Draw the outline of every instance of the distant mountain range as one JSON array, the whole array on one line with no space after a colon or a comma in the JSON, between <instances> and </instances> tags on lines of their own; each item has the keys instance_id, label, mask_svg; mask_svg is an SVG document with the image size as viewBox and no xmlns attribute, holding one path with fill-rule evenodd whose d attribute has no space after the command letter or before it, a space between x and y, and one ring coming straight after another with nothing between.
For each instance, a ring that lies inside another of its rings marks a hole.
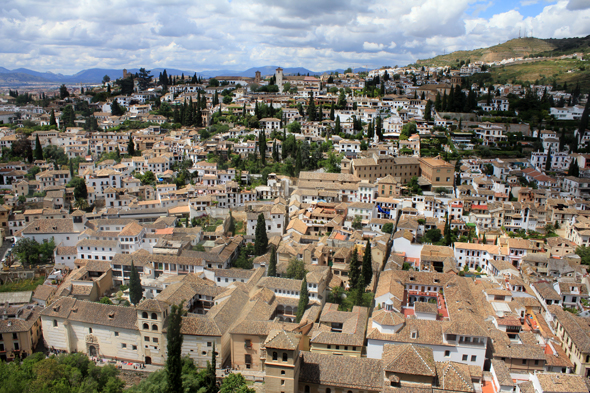
<instances>
[{"instance_id":1,"label":"distant mountain range","mask_svg":"<svg viewBox=\"0 0 590 393\"><path fill-rule=\"evenodd\" d=\"M96 68L84 70L72 75L66 75L58 73L46 72L39 72L25 68L21 68L10 70L0 66L0 84L9 85L21 85L31 83L63 83L67 84L88 83L100 83L106 74L113 80L123 76L123 69L108 69ZM200 76L208 78L218 76L231 76L254 77L256 71L260 71L263 76L273 74L278 66L263 66L261 67L253 67L244 71L232 70L226 70L192 71L167 68L166 69L168 75L192 75L196 72ZM294 75L298 74L305 75L319 75L336 71L342 73L344 69L315 72L302 67L287 67L282 70L287 75ZM156 68L150 70L152 75L158 76L165 68ZM136 68L129 68L128 72L135 73L140 70ZM355 72L366 70L363 68L354 69Z\"/></svg>"}]
</instances>

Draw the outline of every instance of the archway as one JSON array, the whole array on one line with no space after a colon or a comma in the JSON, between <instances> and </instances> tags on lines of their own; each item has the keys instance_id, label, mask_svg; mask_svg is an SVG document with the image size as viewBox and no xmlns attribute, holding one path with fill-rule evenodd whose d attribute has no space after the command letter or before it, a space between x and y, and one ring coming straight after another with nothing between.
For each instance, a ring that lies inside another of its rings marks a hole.
<instances>
[{"instance_id":1,"label":"archway","mask_svg":"<svg viewBox=\"0 0 590 393\"><path fill-rule=\"evenodd\" d=\"M94 357L96 357L98 354L97 348L93 345L90 345L89 348L89 356Z\"/></svg>"},{"instance_id":2,"label":"archway","mask_svg":"<svg viewBox=\"0 0 590 393\"><path fill-rule=\"evenodd\" d=\"M147 365L151 364L151 357L145 357L145 364Z\"/></svg>"}]
</instances>

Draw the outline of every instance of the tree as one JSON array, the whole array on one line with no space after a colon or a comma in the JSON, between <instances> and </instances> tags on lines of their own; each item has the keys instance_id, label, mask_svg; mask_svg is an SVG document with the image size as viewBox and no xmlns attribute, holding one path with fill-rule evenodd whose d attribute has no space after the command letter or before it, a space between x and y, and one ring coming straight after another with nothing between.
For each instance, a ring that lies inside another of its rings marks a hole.
<instances>
[{"instance_id":1,"label":"tree","mask_svg":"<svg viewBox=\"0 0 590 393\"><path fill-rule=\"evenodd\" d=\"M54 109L51 110L50 121L50 126L57 126L56 117L55 118L55 113Z\"/></svg>"},{"instance_id":2,"label":"tree","mask_svg":"<svg viewBox=\"0 0 590 393\"><path fill-rule=\"evenodd\" d=\"M248 387L245 379L242 374L238 373L231 373L224 378L221 385L219 389L219 393L255 393L255 390Z\"/></svg>"},{"instance_id":3,"label":"tree","mask_svg":"<svg viewBox=\"0 0 590 393\"><path fill-rule=\"evenodd\" d=\"M127 150L129 155L131 156L135 156L135 145L133 139L133 138L130 134L129 138Z\"/></svg>"},{"instance_id":4,"label":"tree","mask_svg":"<svg viewBox=\"0 0 590 393\"><path fill-rule=\"evenodd\" d=\"M124 114L125 112L125 108L120 106L118 103L119 102L115 99L114 98L111 104L111 114L114 116L120 116Z\"/></svg>"},{"instance_id":5,"label":"tree","mask_svg":"<svg viewBox=\"0 0 590 393\"><path fill-rule=\"evenodd\" d=\"M549 149L546 158L545 171L550 171L551 169L551 162L552 158L550 152L550 150Z\"/></svg>"},{"instance_id":6,"label":"tree","mask_svg":"<svg viewBox=\"0 0 590 393\"><path fill-rule=\"evenodd\" d=\"M129 284L129 297L132 304L137 305L141 300L143 296L143 289L141 283L140 277L136 267L135 268L134 264L132 260L131 268Z\"/></svg>"},{"instance_id":7,"label":"tree","mask_svg":"<svg viewBox=\"0 0 590 393\"><path fill-rule=\"evenodd\" d=\"M261 159L261 163L263 167L265 166L266 154L266 138L265 131L263 130L259 132L258 142L259 152Z\"/></svg>"},{"instance_id":8,"label":"tree","mask_svg":"<svg viewBox=\"0 0 590 393\"><path fill-rule=\"evenodd\" d=\"M304 278L302 282L299 299L298 308L296 316L296 321L298 324L301 320L305 312L305 310L308 305L309 301L306 278Z\"/></svg>"},{"instance_id":9,"label":"tree","mask_svg":"<svg viewBox=\"0 0 590 393\"><path fill-rule=\"evenodd\" d=\"M146 90L150 83L152 77L150 74L151 71L147 70L144 68L140 68L137 77L139 90Z\"/></svg>"},{"instance_id":10,"label":"tree","mask_svg":"<svg viewBox=\"0 0 590 393\"><path fill-rule=\"evenodd\" d=\"M80 198L74 201L74 208L81 210L84 210L88 208L89 206L88 201L85 199Z\"/></svg>"},{"instance_id":11,"label":"tree","mask_svg":"<svg viewBox=\"0 0 590 393\"><path fill-rule=\"evenodd\" d=\"M273 246L271 246L271 252L268 270L266 274L270 277L275 277L276 275L277 259L276 248Z\"/></svg>"},{"instance_id":12,"label":"tree","mask_svg":"<svg viewBox=\"0 0 590 393\"><path fill-rule=\"evenodd\" d=\"M426 232L424 236L424 240L426 243L430 243L434 244L438 242L442 239L442 235L440 229L436 228L432 228Z\"/></svg>"},{"instance_id":13,"label":"tree","mask_svg":"<svg viewBox=\"0 0 590 393\"><path fill-rule=\"evenodd\" d=\"M64 127L74 127L75 125L75 113L73 107L70 105L66 105L66 106L63 110L61 116L61 126Z\"/></svg>"},{"instance_id":14,"label":"tree","mask_svg":"<svg viewBox=\"0 0 590 393\"><path fill-rule=\"evenodd\" d=\"M267 250L268 246L268 239L266 231L266 224L264 214L260 213L257 219L257 223L255 233L255 255L259 256L265 254Z\"/></svg>"},{"instance_id":15,"label":"tree","mask_svg":"<svg viewBox=\"0 0 590 393\"><path fill-rule=\"evenodd\" d=\"M383 233L387 233L391 234L392 233L394 228L394 224L392 223L388 223L384 224L381 230Z\"/></svg>"},{"instance_id":16,"label":"tree","mask_svg":"<svg viewBox=\"0 0 590 393\"><path fill-rule=\"evenodd\" d=\"M181 332L182 318L184 313L183 304L181 301L180 305L172 305L168 320L167 343L167 355L166 366L168 386L167 391L173 393L183 393L184 391L182 384L182 362L181 355L183 339L183 336Z\"/></svg>"},{"instance_id":17,"label":"tree","mask_svg":"<svg viewBox=\"0 0 590 393\"><path fill-rule=\"evenodd\" d=\"M105 296L100 299L99 303L104 304L111 305L113 304L111 300L106 296Z\"/></svg>"},{"instance_id":18,"label":"tree","mask_svg":"<svg viewBox=\"0 0 590 393\"><path fill-rule=\"evenodd\" d=\"M371 283L373 274L371 248L371 244L369 239L367 241L363 257L362 268L362 275L364 279L364 284L363 289Z\"/></svg>"},{"instance_id":19,"label":"tree","mask_svg":"<svg viewBox=\"0 0 590 393\"><path fill-rule=\"evenodd\" d=\"M352 222L352 228L358 230L362 228L362 220L361 216L357 215L356 214Z\"/></svg>"},{"instance_id":20,"label":"tree","mask_svg":"<svg viewBox=\"0 0 590 393\"><path fill-rule=\"evenodd\" d=\"M87 199L88 193L87 194L87 189L84 178L77 177L72 179L71 179L69 183L68 182L67 187L73 187L74 189L74 196L76 200L81 198L83 199Z\"/></svg>"},{"instance_id":21,"label":"tree","mask_svg":"<svg viewBox=\"0 0 590 393\"><path fill-rule=\"evenodd\" d=\"M35 147L35 159L38 160L43 160L43 151L39 137L39 134L36 134Z\"/></svg>"},{"instance_id":22,"label":"tree","mask_svg":"<svg viewBox=\"0 0 590 393\"><path fill-rule=\"evenodd\" d=\"M580 246L576 248L575 252L581 259L581 263L585 265L590 265L590 247L586 247L584 244L584 246Z\"/></svg>"},{"instance_id":23,"label":"tree","mask_svg":"<svg viewBox=\"0 0 590 393\"><path fill-rule=\"evenodd\" d=\"M355 245L353 248L350 262L349 263L349 289L352 290L359 288L359 280L361 273L361 268L360 263L358 259L358 253Z\"/></svg>"},{"instance_id":24,"label":"tree","mask_svg":"<svg viewBox=\"0 0 590 393\"><path fill-rule=\"evenodd\" d=\"M451 231L449 219L448 214L446 214L445 224L444 229L444 235L443 233L444 239L444 244L448 246L452 243L451 235Z\"/></svg>"},{"instance_id":25,"label":"tree","mask_svg":"<svg viewBox=\"0 0 590 393\"><path fill-rule=\"evenodd\" d=\"M62 84L60 87L60 99L62 100L69 96L70 95L68 90L65 84Z\"/></svg>"},{"instance_id":26,"label":"tree","mask_svg":"<svg viewBox=\"0 0 590 393\"><path fill-rule=\"evenodd\" d=\"M111 78L107 75L104 75L103 80L102 78L102 83L105 84L109 82L110 82Z\"/></svg>"},{"instance_id":27,"label":"tree","mask_svg":"<svg viewBox=\"0 0 590 393\"><path fill-rule=\"evenodd\" d=\"M577 159L573 159L573 160L570 164L570 165L568 169L568 176L579 177L579 167L577 161Z\"/></svg>"},{"instance_id":28,"label":"tree","mask_svg":"<svg viewBox=\"0 0 590 393\"><path fill-rule=\"evenodd\" d=\"M287 269L285 275L286 278L297 279L302 280L308 272L305 268L305 264L303 261L296 258L292 258L288 263Z\"/></svg>"},{"instance_id":29,"label":"tree","mask_svg":"<svg viewBox=\"0 0 590 393\"><path fill-rule=\"evenodd\" d=\"M431 121L432 119L432 106L433 104L431 100L429 99L426 104L425 108L424 119L427 121ZM440 95L439 95L436 97L440 97Z\"/></svg>"}]
</instances>

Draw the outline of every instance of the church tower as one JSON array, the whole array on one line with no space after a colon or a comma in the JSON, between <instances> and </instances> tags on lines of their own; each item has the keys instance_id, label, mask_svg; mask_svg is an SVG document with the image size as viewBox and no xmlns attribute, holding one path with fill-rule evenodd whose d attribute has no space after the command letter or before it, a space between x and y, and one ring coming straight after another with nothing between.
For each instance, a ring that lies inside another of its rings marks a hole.
<instances>
[{"instance_id":1,"label":"church tower","mask_svg":"<svg viewBox=\"0 0 590 393\"><path fill-rule=\"evenodd\" d=\"M266 370L265 385L265 391L268 393L297 393L300 369L299 351L302 343L301 334L297 334L280 330L273 330L268 335L264 345L266 349L265 372Z\"/></svg>"},{"instance_id":2,"label":"church tower","mask_svg":"<svg viewBox=\"0 0 590 393\"><path fill-rule=\"evenodd\" d=\"M276 69L275 76L276 80L276 84L279 88L279 92L283 92L283 69L279 67L279 68Z\"/></svg>"}]
</instances>

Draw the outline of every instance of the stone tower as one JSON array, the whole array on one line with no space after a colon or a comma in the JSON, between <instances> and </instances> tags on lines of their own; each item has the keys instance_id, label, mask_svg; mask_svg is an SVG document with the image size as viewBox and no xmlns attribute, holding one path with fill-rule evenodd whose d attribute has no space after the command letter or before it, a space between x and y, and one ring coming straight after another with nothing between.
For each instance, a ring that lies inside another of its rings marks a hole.
<instances>
[{"instance_id":1,"label":"stone tower","mask_svg":"<svg viewBox=\"0 0 590 393\"><path fill-rule=\"evenodd\" d=\"M279 91L282 92L283 90L283 69L279 67L280 68L277 68L275 73L276 81L276 85L279 86Z\"/></svg>"},{"instance_id":2,"label":"stone tower","mask_svg":"<svg viewBox=\"0 0 590 393\"><path fill-rule=\"evenodd\" d=\"M261 75L260 71L256 71L255 74L254 83L258 84L259 85L261 81Z\"/></svg>"},{"instance_id":3,"label":"stone tower","mask_svg":"<svg viewBox=\"0 0 590 393\"><path fill-rule=\"evenodd\" d=\"M266 352L265 368L266 372L265 383L265 391L268 393L297 393L300 369L299 350L302 343L301 339L302 335L282 330L272 330L268 335L264 345Z\"/></svg>"}]
</instances>

